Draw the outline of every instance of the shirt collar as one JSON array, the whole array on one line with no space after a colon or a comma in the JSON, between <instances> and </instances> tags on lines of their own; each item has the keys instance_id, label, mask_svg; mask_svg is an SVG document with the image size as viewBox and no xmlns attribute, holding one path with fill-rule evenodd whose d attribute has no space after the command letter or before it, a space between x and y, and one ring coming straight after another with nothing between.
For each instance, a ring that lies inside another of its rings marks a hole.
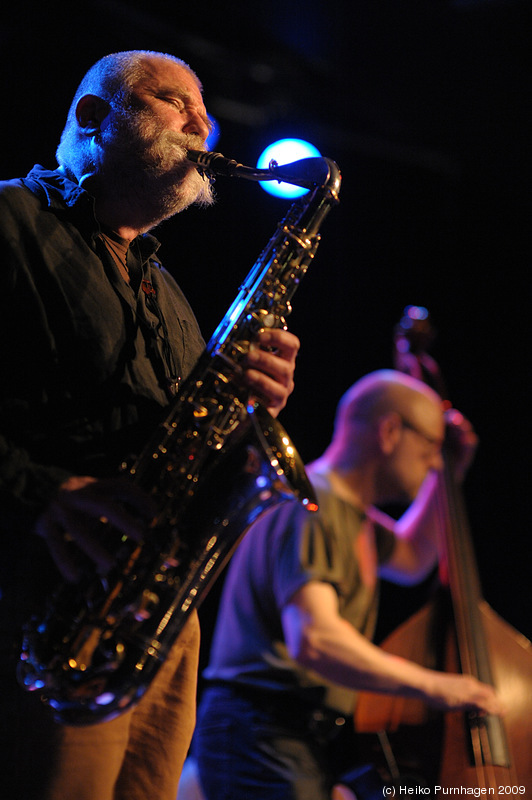
<instances>
[{"instance_id":1,"label":"shirt collar","mask_svg":"<svg viewBox=\"0 0 532 800\"><path fill-rule=\"evenodd\" d=\"M49 208L56 210L73 207L79 203L89 204L93 207L93 198L81 187L75 183L59 170L48 170L38 164L32 169L24 181L32 191L40 195L42 200L46 202Z\"/></svg>"},{"instance_id":2,"label":"shirt collar","mask_svg":"<svg viewBox=\"0 0 532 800\"><path fill-rule=\"evenodd\" d=\"M44 201L51 210L58 212L68 210L81 215L86 225L90 225L93 237L100 233L100 226L94 214L94 198L86 190L70 179L60 169L48 170L37 163L23 181L27 187ZM152 234L146 233L137 237L141 255L144 262L156 253L160 246L160 242Z\"/></svg>"}]
</instances>

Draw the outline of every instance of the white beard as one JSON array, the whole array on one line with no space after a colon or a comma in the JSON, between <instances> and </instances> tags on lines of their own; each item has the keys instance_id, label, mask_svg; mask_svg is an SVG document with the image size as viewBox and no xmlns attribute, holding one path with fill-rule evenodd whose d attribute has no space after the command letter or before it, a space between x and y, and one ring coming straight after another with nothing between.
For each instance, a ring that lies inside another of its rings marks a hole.
<instances>
[{"instance_id":1,"label":"white beard","mask_svg":"<svg viewBox=\"0 0 532 800\"><path fill-rule=\"evenodd\" d=\"M199 173L194 165L186 159L186 150L191 149L203 149L203 141L197 136L168 131L148 112L129 112L123 113L104 130L94 143L99 187L106 187L106 193L112 192L122 204L127 204L138 218L144 218L145 223L142 227L149 228L178 213L194 203L203 206L211 205L215 200L210 182Z\"/></svg>"}]
</instances>

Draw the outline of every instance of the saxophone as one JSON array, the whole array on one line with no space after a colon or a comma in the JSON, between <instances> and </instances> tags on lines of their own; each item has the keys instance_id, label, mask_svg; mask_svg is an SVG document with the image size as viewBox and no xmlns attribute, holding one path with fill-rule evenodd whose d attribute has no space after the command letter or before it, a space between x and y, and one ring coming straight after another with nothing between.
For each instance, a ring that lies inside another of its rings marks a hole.
<instances>
[{"instance_id":1,"label":"saxophone","mask_svg":"<svg viewBox=\"0 0 532 800\"><path fill-rule=\"evenodd\" d=\"M260 404L252 403L240 380L243 360L260 329L284 326L292 297L315 254L320 239L319 228L330 208L338 202L341 176L335 161L315 157L280 166L272 161L267 170L255 170L214 152L188 151L188 158L209 180L218 175L288 182L311 190L292 205L238 291L238 295L214 333L189 377L184 381L168 413L139 457L130 465L122 465L122 473L154 497L156 513L145 541L139 544L120 536L104 519L100 524L107 540L116 541L117 564L105 577L92 574L76 585L61 583L49 600L42 614L31 619L25 627L18 677L24 689L40 692L59 723L85 725L110 719L136 704L149 686L193 609L197 608L251 523L277 503L296 499L311 511L318 507L300 457L285 430Z\"/></svg>"}]
</instances>

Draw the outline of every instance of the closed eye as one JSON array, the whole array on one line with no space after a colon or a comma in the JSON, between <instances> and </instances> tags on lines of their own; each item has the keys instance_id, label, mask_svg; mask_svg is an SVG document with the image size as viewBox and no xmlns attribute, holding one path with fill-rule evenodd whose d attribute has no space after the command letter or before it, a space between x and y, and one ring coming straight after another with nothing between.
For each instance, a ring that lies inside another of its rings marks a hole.
<instances>
[{"instance_id":1,"label":"closed eye","mask_svg":"<svg viewBox=\"0 0 532 800\"><path fill-rule=\"evenodd\" d=\"M176 106L179 110L184 111L185 109L185 105L181 99L169 96L162 96L158 99L161 99L166 102L170 103Z\"/></svg>"},{"instance_id":2,"label":"closed eye","mask_svg":"<svg viewBox=\"0 0 532 800\"><path fill-rule=\"evenodd\" d=\"M170 103L176 106L177 109L182 112L186 110L187 106L185 102L181 98L177 98L173 96L166 96L166 95L159 98L166 102ZM201 118L204 123L207 127L210 133L212 133L215 127L209 116L199 111L197 113Z\"/></svg>"}]
</instances>

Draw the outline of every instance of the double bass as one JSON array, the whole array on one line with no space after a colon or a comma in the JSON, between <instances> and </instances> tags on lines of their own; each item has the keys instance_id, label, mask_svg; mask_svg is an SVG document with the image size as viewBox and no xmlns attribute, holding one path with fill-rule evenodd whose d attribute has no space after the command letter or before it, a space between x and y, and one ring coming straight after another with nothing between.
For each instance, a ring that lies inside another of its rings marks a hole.
<instances>
[{"instance_id":1,"label":"double bass","mask_svg":"<svg viewBox=\"0 0 532 800\"><path fill-rule=\"evenodd\" d=\"M419 700L362 692L355 711L355 727L361 738L376 742L372 755L377 762L381 756L382 769L398 792L435 797L456 793L478 796L515 796L532 797L532 646L529 640L497 615L483 597L463 496L454 476L451 449L446 441L443 450L444 467L438 477L438 505L440 553L437 589L426 604L385 639L381 646L387 651L430 668L473 675L478 679L495 687L505 706L504 716L459 712L437 712ZM439 393L446 408L451 410L440 368L426 350L435 336L427 309L409 305L395 331L395 367L423 381Z\"/></svg>"}]
</instances>

